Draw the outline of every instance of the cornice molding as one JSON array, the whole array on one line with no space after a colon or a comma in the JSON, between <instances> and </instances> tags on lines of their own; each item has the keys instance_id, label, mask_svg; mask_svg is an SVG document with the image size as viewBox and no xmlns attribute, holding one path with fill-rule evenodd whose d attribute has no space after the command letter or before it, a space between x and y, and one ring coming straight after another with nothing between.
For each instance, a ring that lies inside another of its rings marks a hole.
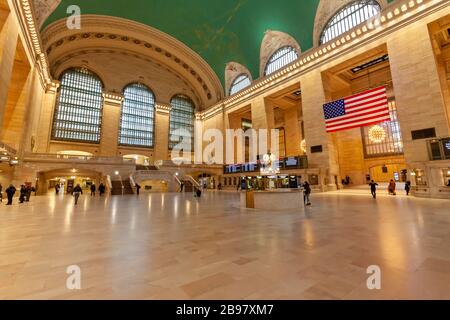
<instances>
[{"instance_id":1,"label":"cornice molding","mask_svg":"<svg viewBox=\"0 0 450 320\"><path fill-rule=\"evenodd\" d=\"M34 63L37 67L42 88L47 91L47 86L51 85L52 81L50 73L49 66L46 54L42 49L42 44L37 25L35 17L33 4L28 0L11 0L18 19L19 24L25 39L25 45L31 57L33 57Z\"/></svg>"},{"instance_id":2,"label":"cornice molding","mask_svg":"<svg viewBox=\"0 0 450 320\"><path fill-rule=\"evenodd\" d=\"M172 109L172 106L170 104L166 104L160 103L157 102L155 106L156 110L157 113L165 115L169 115Z\"/></svg>"},{"instance_id":3,"label":"cornice molding","mask_svg":"<svg viewBox=\"0 0 450 320\"><path fill-rule=\"evenodd\" d=\"M110 105L116 106L120 106L121 108L122 103L124 100L124 96L115 92L103 92L103 96L104 102Z\"/></svg>"}]
</instances>

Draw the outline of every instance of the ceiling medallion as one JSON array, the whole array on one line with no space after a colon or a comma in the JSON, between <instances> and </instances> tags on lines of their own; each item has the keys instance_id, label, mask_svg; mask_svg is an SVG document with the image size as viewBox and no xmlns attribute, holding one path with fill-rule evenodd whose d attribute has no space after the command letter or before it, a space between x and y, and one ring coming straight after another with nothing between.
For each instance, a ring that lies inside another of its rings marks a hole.
<instances>
[{"instance_id":1,"label":"ceiling medallion","mask_svg":"<svg viewBox=\"0 0 450 320\"><path fill-rule=\"evenodd\" d=\"M383 142L386 138L386 133L385 129L378 125L376 125L370 128L368 133L370 141L374 143L379 143Z\"/></svg>"}]
</instances>

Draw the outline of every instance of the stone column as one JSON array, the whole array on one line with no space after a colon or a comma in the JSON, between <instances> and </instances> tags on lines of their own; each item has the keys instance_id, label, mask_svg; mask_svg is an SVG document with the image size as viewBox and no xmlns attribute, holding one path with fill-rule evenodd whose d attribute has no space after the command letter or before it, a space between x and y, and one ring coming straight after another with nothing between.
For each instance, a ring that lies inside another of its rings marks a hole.
<instances>
[{"instance_id":1,"label":"stone column","mask_svg":"<svg viewBox=\"0 0 450 320\"><path fill-rule=\"evenodd\" d=\"M47 86L47 87L41 103L41 108L40 113L38 119L38 129L35 136L31 139L33 139L31 151L39 153L47 153L49 150L49 145L51 138L53 121L53 117L58 93L58 89L60 85L60 81L54 81Z\"/></svg>"},{"instance_id":2,"label":"stone column","mask_svg":"<svg viewBox=\"0 0 450 320\"><path fill-rule=\"evenodd\" d=\"M259 130L264 129L268 130L267 145L270 150L271 148L271 139L270 132L275 126L274 111L274 107L272 102L267 100L262 97L258 97L252 100L251 106L252 124L252 128L258 132ZM258 154L265 154L267 150L258 150ZM278 150L273 150L277 151L278 154Z\"/></svg>"},{"instance_id":3,"label":"stone column","mask_svg":"<svg viewBox=\"0 0 450 320\"><path fill-rule=\"evenodd\" d=\"M336 144L334 135L327 133L323 111L323 105L327 102L323 85L321 74L319 71L313 71L301 77L303 115L304 121L305 137L307 144L307 155L310 168L320 168L320 182L322 186L322 191L327 191L336 190L337 186L335 182L335 176L339 177L339 168ZM322 147L322 152L318 152L312 153L311 147Z\"/></svg>"},{"instance_id":4,"label":"stone column","mask_svg":"<svg viewBox=\"0 0 450 320\"><path fill-rule=\"evenodd\" d=\"M7 107L8 91L11 80L17 45L18 37L18 27L16 23L12 14L9 15L0 33L0 103L0 124L3 124L4 113ZM0 126L0 135L2 132L3 128L4 127Z\"/></svg>"},{"instance_id":5,"label":"stone column","mask_svg":"<svg viewBox=\"0 0 450 320\"><path fill-rule=\"evenodd\" d=\"M123 100L124 99L123 95L115 93L110 93L106 92L102 94L104 99L103 105L102 128L102 132L100 146L100 156L104 156L109 157L118 155L118 141L120 126L121 109Z\"/></svg>"},{"instance_id":6,"label":"stone column","mask_svg":"<svg viewBox=\"0 0 450 320\"><path fill-rule=\"evenodd\" d=\"M169 130L170 112L172 108L170 104L156 103L155 129L155 135L154 158L155 161L164 160L169 160Z\"/></svg>"}]
</instances>

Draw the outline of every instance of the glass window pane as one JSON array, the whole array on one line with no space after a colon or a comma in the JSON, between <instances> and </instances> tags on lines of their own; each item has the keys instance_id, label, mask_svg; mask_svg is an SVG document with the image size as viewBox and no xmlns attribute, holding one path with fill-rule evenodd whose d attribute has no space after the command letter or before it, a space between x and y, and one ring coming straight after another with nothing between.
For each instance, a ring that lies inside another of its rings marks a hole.
<instances>
[{"instance_id":1,"label":"glass window pane","mask_svg":"<svg viewBox=\"0 0 450 320\"><path fill-rule=\"evenodd\" d=\"M192 150L193 152L194 138L194 127L195 109L194 105L190 99L184 96L179 95L173 98L171 102L170 122L169 139L169 149L172 149L185 139L190 138L192 143ZM186 132L182 135L174 134L174 130L184 129Z\"/></svg>"},{"instance_id":2,"label":"glass window pane","mask_svg":"<svg viewBox=\"0 0 450 320\"><path fill-rule=\"evenodd\" d=\"M271 74L279 70L285 66L293 62L298 59L298 55L296 51L293 47L287 46L283 47L274 53L267 63L264 75L266 76Z\"/></svg>"},{"instance_id":3,"label":"glass window pane","mask_svg":"<svg viewBox=\"0 0 450 320\"><path fill-rule=\"evenodd\" d=\"M154 145L155 103L155 99L153 94L145 85L136 83L126 87L124 91L124 99L122 108L119 138L119 144L122 145L142 147L152 148Z\"/></svg>"},{"instance_id":4,"label":"glass window pane","mask_svg":"<svg viewBox=\"0 0 450 320\"><path fill-rule=\"evenodd\" d=\"M327 24L322 33L320 40L320 44L323 44L338 37L381 12L381 7L376 0L358 0L349 4L340 10Z\"/></svg>"},{"instance_id":5,"label":"glass window pane","mask_svg":"<svg viewBox=\"0 0 450 320\"><path fill-rule=\"evenodd\" d=\"M230 95L233 95L251 85L251 81L249 77L248 76L244 74L237 77L233 82L230 89Z\"/></svg>"},{"instance_id":6,"label":"glass window pane","mask_svg":"<svg viewBox=\"0 0 450 320\"><path fill-rule=\"evenodd\" d=\"M101 82L97 76L88 70L83 68L77 68L65 72L61 78L61 84L57 101L53 123L52 136L52 140L85 142L94 143L100 143L101 133L103 98L102 94L103 90Z\"/></svg>"}]
</instances>

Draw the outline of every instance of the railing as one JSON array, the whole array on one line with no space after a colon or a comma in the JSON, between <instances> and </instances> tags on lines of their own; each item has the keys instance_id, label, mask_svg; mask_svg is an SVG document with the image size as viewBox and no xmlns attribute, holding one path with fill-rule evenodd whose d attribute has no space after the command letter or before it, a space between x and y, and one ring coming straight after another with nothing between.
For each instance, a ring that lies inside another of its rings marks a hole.
<instances>
[{"instance_id":1,"label":"railing","mask_svg":"<svg viewBox=\"0 0 450 320\"><path fill-rule=\"evenodd\" d=\"M79 155L71 155L53 154L31 153L27 153L24 155L24 159L30 161L34 160L35 161L49 161L56 160L60 161L77 162L102 163L111 163L118 164L116 163L135 165L136 161L133 159L128 159L121 157L102 157Z\"/></svg>"},{"instance_id":2,"label":"railing","mask_svg":"<svg viewBox=\"0 0 450 320\"><path fill-rule=\"evenodd\" d=\"M450 160L450 137L446 137L448 138L436 139L435 139L427 141L430 158L431 161L446 160Z\"/></svg>"},{"instance_id":3,"label":"railing","mask_svg":"<svg viewBox=\"0 0 450 320\"><path fill-rule=\"evenodd\" d=\"M199 188L201 188L201 186L193 177L189 175L185 175L185 178L192 183L193 183L193 185Z\"/></svg>"},{"instance_id":4,"label":"railing","mask_svg":"<svg viewBox=\"0 0 450 320\"><path fill-rule=\"evenodd\" d=\"M6 153L13 156L17 154L17 151L11 147L7 145L4 143L0 142L0 152Z\"/></svg>"}]
</instances>

